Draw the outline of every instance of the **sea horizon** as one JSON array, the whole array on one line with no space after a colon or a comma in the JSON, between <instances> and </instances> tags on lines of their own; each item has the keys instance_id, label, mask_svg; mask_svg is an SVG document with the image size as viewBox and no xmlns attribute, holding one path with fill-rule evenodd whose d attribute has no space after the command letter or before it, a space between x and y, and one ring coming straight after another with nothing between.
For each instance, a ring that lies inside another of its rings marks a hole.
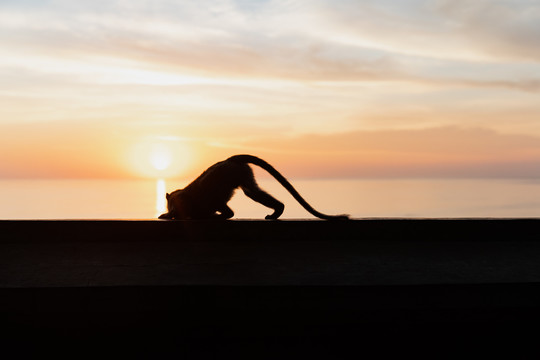
<instances>
[{"instance_id":1,"label":"sea horizon","mask_svg":"<svg viewBox=\"0 0 540 360\"><path fill-rule=\"evenodd\" d=\"M348 214L353 218L517 218L538 217L540 213L540 179L532 178L387 178L353 178L349 179L290 179L301 195L318 211L329 214ZM190 181L178 179L5 179L0 181L0 220L55 219L154 219L166 210L165 193L185 186ZM299 205L278 182L270 178L259 179L260 186L285 204L285 210L280 219L309 219L314 217ZM271 210L247 198L239 189L229 203L235 214L235 219L263 219Z\"/></svg>"}]
</instances>

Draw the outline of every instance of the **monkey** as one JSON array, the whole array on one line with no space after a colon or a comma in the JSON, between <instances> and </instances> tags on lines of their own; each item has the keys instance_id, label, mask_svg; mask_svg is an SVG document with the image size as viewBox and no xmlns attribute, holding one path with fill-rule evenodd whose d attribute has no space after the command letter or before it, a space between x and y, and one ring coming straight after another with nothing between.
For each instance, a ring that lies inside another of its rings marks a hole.
<instances>
[{"instance_id":1,"label":"monkey","mask_svg":"<svg viewBox=\"0 0 540 360\"><path fill-rule=\"evenodd\" d=\"M305 201L286 178L267 162L255 156L249 155L235 155L210 167L183 189L179 189L166 194L168 212L160 215L158 219L175 219L179 220L192 219L229 219L234 216L234 212L227 204L237 188L241 188L247 197L273 210L273 212L264 218L268 220L277 220L284 211L284 204L260 188L255 180L253 171L248 164L258 165L272 175L309 213L321 219L330 220L347 220L349 215L328 215L319 212Z\"/></svg>"}]
</instances>

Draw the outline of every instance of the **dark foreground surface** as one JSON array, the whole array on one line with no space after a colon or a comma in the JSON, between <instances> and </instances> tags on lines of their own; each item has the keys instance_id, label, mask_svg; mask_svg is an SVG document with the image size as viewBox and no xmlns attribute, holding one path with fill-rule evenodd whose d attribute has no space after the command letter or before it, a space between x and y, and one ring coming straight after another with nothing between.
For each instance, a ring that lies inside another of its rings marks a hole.
<instances>
[{"instance_id":1,"label":"dark foreground surface","mask_svg":"<svg viewBox=\"0 0 540 360\"><path fill-rule=\"evenodd\" d=\"M341 222L309 221L226 221L222 222L140 221L0 221L0 312L4 344L24 355L39 355L45 349L57 351L75 343L79 355L94 351L100 355L104 344L113 345L118 355L151 357L161 354L220 357L225 353L248 353L256 358L293 352L297 358L307 354L334 357L342 349L354 349L358 358L368 350L384 355L411 353L428 357L482 357L488 353L515 355L536 343L536 329L540 316L540 219L482 220L384 220L370 219ZM487 343L479 340L487 334Z\"/></svg>"}]
</instances>

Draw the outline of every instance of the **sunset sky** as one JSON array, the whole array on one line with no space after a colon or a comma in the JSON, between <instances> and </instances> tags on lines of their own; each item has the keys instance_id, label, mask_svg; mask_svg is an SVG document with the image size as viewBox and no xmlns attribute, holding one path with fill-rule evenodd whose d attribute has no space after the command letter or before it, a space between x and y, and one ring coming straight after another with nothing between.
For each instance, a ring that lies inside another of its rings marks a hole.
<instances>
[{"instance_id":1,"label":"sunset sky","mask_svg":"<svg viewBox=\"0 0 540 360\"><path fill-rule=\"evenodd\" d=\"M64 0L1 0L0 5L0 178L57 178L192 177L211 163L242 152L264 157L287 176L317 178L384 177L540 177L540 2L536 0L376 0L175 1L111 0L80 1Z\"/></svg>"}]
</instances>

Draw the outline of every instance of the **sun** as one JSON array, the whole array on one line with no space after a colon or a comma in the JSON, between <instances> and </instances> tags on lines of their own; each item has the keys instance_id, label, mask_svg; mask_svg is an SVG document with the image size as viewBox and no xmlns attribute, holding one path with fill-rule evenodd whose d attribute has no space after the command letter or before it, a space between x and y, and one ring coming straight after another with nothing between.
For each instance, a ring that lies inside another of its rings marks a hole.
<instances>
[{"instance_id":1,"label":"sun","mask_svg":"<svg viewBox=\"0 0 540 360\"><path fill-rule=\"evenodd\" d=\"M172 155L169 148L163 144L155 144L150 154L150 161L152 165L156 170L161 171L165 170L171 165L172 161Z\"/></svg>"},{"instance_id":2,"label":"sun","mask_svg":"<svg viewBox=\"0 0 540 360\"><path fill-rule=\"evenodd\" d=\"M134 144L129 151L129 160L130 166L135 173L139 176L155 178L164 178L181 176L183 171L190 165L192 156L190 147L183 141L174 137L158 136L141 139Z\"/></svg>"}]
</instances>

